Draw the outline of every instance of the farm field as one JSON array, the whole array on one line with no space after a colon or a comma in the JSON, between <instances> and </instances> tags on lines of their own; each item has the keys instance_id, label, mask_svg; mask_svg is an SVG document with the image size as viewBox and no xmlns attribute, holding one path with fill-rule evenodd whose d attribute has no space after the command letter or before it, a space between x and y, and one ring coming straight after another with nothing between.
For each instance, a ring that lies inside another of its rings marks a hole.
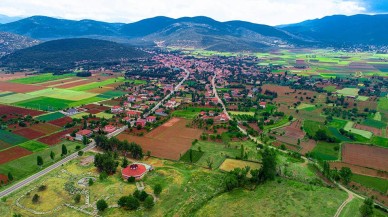
<instances>
[{"instance_id":1,"label":"farm field","mask_svg":"<svg viewBox=\"0 0 388 217\"><path fill-rule=\"evenodd\" d=\"M233 170L236 168L240 168L242 169L248 166L251 170L255 170L260 168L262 166L258 163L254 162L243 161L241 160L229 159L225 159L224 161L219 168L221 170L228 172Z\"/></svg>"},{"instance_id":2,"label":"farm field","mask_svg":"<svg viewBox=\"0 0 388 217\"><path fill-rule=\"evenodd\" d=\"M343 88L345 89L337 90L337 93L344 96L358 96L359 89L355 88Z\"/></svg>"},{"instance_id":3,"label":"farm field","mask_svg":"<svg viewBox=\"0 0 388 217\"><path fill-rule=\"evenodd\" d=\"M339 148L340 148L338 143L331 143L319 141L316 146L312 151L311 153L314 157L315 158L321 160L337 160L339 156Z\"/></svg>"},{"instance_id":4,"label":"farm field","mask_svg":"<svg viewBox=\"0 0 388 217\"><path fill-rule=\"evenodd\" d=\"M352 177L352 181L356 182L364 186L378 191L383 193L387 193L388 189L388 180L379 178L354 174Z\"/></svg>"},{"instance_id":5,"label":"farm field","mask_svg":"<svg viewBox=\"0 0 388 217\"><path fill-rule=\"evenodd\" d=\"M8 159L4 157L0 157L3 162L0 161L0 174L8 174L8 172L11 172L15 180L19 180L27 177L41 170L36 163L37 156L42 156L44 165L43 163L42 169L61 159L61 154L62 144L66 145L69 154L75 152L75 147L82 144L79 143L66 141L60 142L60 144L46 148L42 150L37 150L34 152L29 151L26 149L19 147L14 147L13 150L3 153L4 151L0 153L0 155L9 156ZM54 161L49 157L52 150L55 154ZM15 156L9 157L10 153L15 153ZM39 142L40 146L45 145L40 143ZM33 149L33 147L30 148Z\"/></svg>"},{"instance_id":6,"label":"farm field","mask_svg":"<svg viewBox=\"0 0 388 217\"><path fill-rule=\"evenodd\" d=\"M48 148L48 146L44 144L37 141L31 140L29 141L28 141L19 145L21 147L33 152L36 152L41 151L47 148Z\"/></svg>"},{"instance_id":7,"label":"farm field","mask_svg":"<svg viewBox=\"0 0 388 217\"><path fill-rule=\"evenodd\" d=\"M123 133L117 136L118 139L123 140L127 140L130 142L134 142L142 146L144 152L151 151L151 155L162 158L175 160L179 160L180 156L184 154L191 146L193 139L199 139L202 132L201 130L189 128L186 128L187 120L178 118L174 118L155 129L141 137L137 136L133 136L126 133ZM179 130L179 134L175 133Z\"/></svg>"},{"instance_id":8,"label":"farm field","mask_svg":"<svg viewBox=\"0 0 388 217\"><path fill-rule=\"evenodd\" d=\"M20 78L12 80L11 80L8 82L23 84L34 84L47 82L57 80L69 78L74 76L75 74L70 73L70 74L59 75L55 75L47 73L48 74L43 74L32 76L28 76L24 78Z\"/></svg>"},{"instance_id":9,"label":"farm field","mask_svg":"<svg viewBox=\"0 0 388 217\"><path fill-rule=\"evenodd\" d=\"M384 148L377 147L364 145L352 144L343 144L342 147L342 161L346 163L352 164L369 168L377 169L378 170L387 171L388 159L386 156L388 156L388 149Z\"/></svg>"},{"instance_id":10,"label":"farm field","mask_svg":"<svg viewBox=\"0 0 388 217\"><path fill-rule=\"evenodd\" d=\"M64 117L65 115L59 112L53 112L55 113L51 113L43 115L36 117L37 120L45 121L47 122L51 121Z\"/></svg>"}]
</instances>

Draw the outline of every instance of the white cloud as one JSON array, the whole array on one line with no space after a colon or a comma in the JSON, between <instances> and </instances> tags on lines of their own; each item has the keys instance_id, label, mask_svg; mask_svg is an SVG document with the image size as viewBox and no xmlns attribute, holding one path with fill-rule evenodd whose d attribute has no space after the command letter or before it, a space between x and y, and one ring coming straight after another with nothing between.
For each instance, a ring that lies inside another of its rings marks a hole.
<instances>
[{"instance_id":1,"label":"white cloud","mask_svg":"<svg viewBox=\"0 0 388 217\"><path fill-rule=\"evenodd\" d=\"M242 20L273 25L298 22L308 19L312 19L335 14L342 14L349 15L366 12L366 9L356 0L326 0L322 1L312 0L189 0L191 1L183 0L0 0L0 14L15 16L23 16L42 15L72 19L93 19L114 22L131 22L146 18L163 15L175 18L185 16L197 16L201 15L208 16L221 21L234 20Z\"/></svg>"}]
</instances>

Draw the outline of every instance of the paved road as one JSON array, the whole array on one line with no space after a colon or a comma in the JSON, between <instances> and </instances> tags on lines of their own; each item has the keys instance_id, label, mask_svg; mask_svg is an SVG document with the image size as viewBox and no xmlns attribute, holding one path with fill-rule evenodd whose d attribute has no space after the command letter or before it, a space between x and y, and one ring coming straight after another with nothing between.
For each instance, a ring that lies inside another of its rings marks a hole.
<instances>
[{"instance_id":1,"label":"paved road","mask_svg":"<svg viewBox=\"0 0 388 217\"><path fill-rule=\"evenodd\" d=\"M37 179L45 175L53 170L70 161L78 157L78 152L76 152L64 158L48 167L29 177L0 192L0 198L1 198L8 195L17 190L27 185ZM126 129L127 129L127 126L125 126L121 128L112 133L107 135L109 138L118 134L122 132ZM86 146L82 151L86 152L92 149L96 146L94 139L93 141Z\"/></svg>"},{"instance_id":2,"label":"paved road","mask_svg":"<svg viewBox=\"0 0 388 217\"><path fill-rule=\"evenodd\" d=\"M144 118L148 117L151 113L155 112L167 99L175 93L175 91L178 91L181 85L189 78L190 74L190 73L187 69L183 68L182 68L186 73L186 75L171 92L160 101L148 112L143 115Z\"/></svg>"}]
</instances>

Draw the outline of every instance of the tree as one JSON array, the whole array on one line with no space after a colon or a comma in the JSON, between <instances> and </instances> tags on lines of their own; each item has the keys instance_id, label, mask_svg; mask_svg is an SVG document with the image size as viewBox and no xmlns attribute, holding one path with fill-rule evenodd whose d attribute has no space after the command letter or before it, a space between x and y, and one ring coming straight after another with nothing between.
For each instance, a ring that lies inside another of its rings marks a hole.
<instances>
[{"instance_id":1,"label":"tree","mask_svg":"<svg viewBox=\"0 0 388 217\"><path fill-rule=\"evenodd\" d=\"M145 199L149 196L145 191L141 191L138 199L143 202L144 200L145 202Z\"/></svg>"},{"instance_id":2,"label":"tree","mask_svg":"<svg viewBox=\"0 0 388 217\"><path fill-rule=\"evenodd\" d=\"M94 183L93 179L91 178L89 178L88 183L89 186L92 186Z\"/></svg>"},{"instance_id":3,"label":"tree","mask_svg":"<svg viewBox=\"0 0 388 217\"><path fill-rule=\"evenodd\" d=\"M114 174L116 171L118 164L118 162L116 162L112 153L108 152L109 153L98 154L96 155L94 160L94 164L101 172L104 171L108 174Z\"/></svg>"},{"instance_id":4,"label":"tree","mask_svg":"<svg viewBox=\"0 0 388 217\"><path fill-rule=\"evenodd\" d=\"M14 178L13 177L12 173L10 172L8 172L8 181L12 182Z\"/></svg>"},{"instance_id":5,"label":"tree","mask_svg":"<svg viewBox=\"0 0 388 217\"><path fill-rule=\"evenodd\" d=\"M241 143L240 150L240 159L243 159L244 157L244 147Z\"/></svg>"},{"instance_id":6,"label":"tree","mask_svg":"<svg viewBox=\"0 0 388 217\"><path fill-rule=\"evenodd\" d=\"M162 186L160 184L156 184L153 189L154 190L154 194L158 196L159 196L162 191Z\"/></svg>"},{"instance_id":7,"label":"tree","mask_svg":"<svg viewBox=\"0 0 388 217\"><path fill-rule=\"evenodd\" d=\"M80 194L76 194L74 198L74 202L77 203L79 203L80 202L81 196Z\"/></svg>"},{"instance_id":8,"label":"tree","mask_svg":"<svg viewBox=\"0 0 388 217\"><path fill-rule=\"evenodd\" d=\"M34 203L38 203L40 198L41 197L37 194L34 194L33 198L32 199L33 204Z\"/></svg>"},{"instance_id":9,"label":"tree","mask_svg":"<svg viewBox=\"0 0 388 217\"><path fill-rule=\"evenodd\" d=\"M134 183L136 181L135 177L131 176L130 177L129 176L127 180L128 182L129 183Z\"/></svg>"},{"instance_id":10,"label":"tree","mask_svg":"<svg viewBox=\"0 0 388 217\"><path fill-rule=\"evenodd\" d=\"M52 150L50 153L50 157L53 161L55 157L55 154Z\"/></svg>"},{"instance_id":11,"label":"tree","mask_svg":"<svg viewBox=\"0 0 388 217\"><path fill-rule=\"evenodd\" d=\"M102 181L108 178L108 174L104 171L102 171L99 176L99 179Z\"/></svg>"},{"instance_id":12,"label":"tree","mask_svg":"<svg viewBox=\"0 0 388 217\"><path fill-rule=\"evenodd\" d=\"M209 156L206 160L208 168L211 169L212 169L213 161L214 160L210 157Z\"/></svg>"},{"instance_id":13,"label":"tree","mask_svg":"<svg viewBox=\"0 0 388 217\"><path fill-rule=\"evenodd\" d=\"M342 182L346 185L348 185L350 181L352 176L352 172L350 168L346 167L342 167L340 171L339 172L340 178L341 176Z\"/></svg>"},{"instance_id":14,"label":"tree","mask_svg":"<svg viewBox=\"0 0 388 217\"><path fill-rule=\"evenodd\" d=\"M41 156L37 156L37 165L40 167L42 167L43 163L43 158Z\"/></svg>"},{"instance_id":15,"label":"tree","mask_svg":"<svg viewBox=\"0 0 388 217\"><path fill-rule=\"evenodd\" d=\"M193 152L191 148L189 151L189 159L192 164L193 162Z\"/></svg>"},{"instance_id":16,"label":"tree","mask_svg":"<svg viewBox=\"0 0 388 217\"><path fill-rule=\"evenodd\" d=\"M258 176L259 174L259 181L264 182L268 180L274 180L276 173L276 164L277 166L276 159L276 153L274 149L265 148L263 151L262 156L262 168L261 166Z\"/></svg>"},{"instance_id":17,"label":"tree","mask_svg":"<svg viewBox=\"0 0 388 217\"><path fill-rule=\"evenodd\" d=\"M138 209L140 205L139 201L134 197L132 196L124 196L119 199L118 204L119 206L125 208L125 209L134 210Z\"/></svg>"},{"instance_id":18,"label":"tree","mask_svg":"<svg viewBox=\"0 0 388 217\"><path fill-rule=\"evenodd\" d=\"M108 204L107 203L104 199L101 199L97 201L96 205L98 210L102 212L103 211L107 208L108 208Z\"/></svg>"},{"instance_id":19,"label":"tree","mask_svg":"<svg viewBox=\"0 0 388 217\"><path fill-rule=\"evenodd\" d=\"M329 177L330 175L330 166L328 162L326 161L324 161L323 164L323 174L325 177Z\"/></svg>"},{"instance_id":20,"label":"tree","mask_svg":"<svg viewBox=\"0 0 388 217\"><path fill-rule=\"evenodd\" d=\"M364 204L360 207L359 211L360 211L362 217L369 217L373 215L373 200L374 199L368 198L364 200Z\"/></svg>"},{"instance_id":21,"label":"tree","mask_svg":"<svg viewBox=\"0 0 388 217\"><path fill-rule=\"evenodd\" d=\"M66 146L63 144L62 147L62 156L63 156L67 155L68 151Z\"/></svg>"},{"instance_id":22,"label":"tree","mask_svg":"<svg viewBox=\"0 0 388 217\"><path fill-rule=\"evenodd\" d=\"M89 139L85 136L84 135L82 141L83 145L87 145L89 143Z\"/></svg>"},{"instance_id":23,"label":"tree","mask_svg":"<svg viewBox=\"0 0 388 217\"><path fill-rule=\"evenodd\" d=\"M123 157L122 165L121 166L122 168L126 168L128 165L128 161L126 157Z\"/></svg>"},{"instance_id":24,"label":"tree","mask_svg":"<svg viewBox=\"0 0 388 217\"><path fill-rule=\"evenodd\" d=\"M154 203L154 199L153 197L149 195L145 200L144 203L144 207L149 210L153 208L152 207L156 204Z\"/></svg>"}]
</instances>

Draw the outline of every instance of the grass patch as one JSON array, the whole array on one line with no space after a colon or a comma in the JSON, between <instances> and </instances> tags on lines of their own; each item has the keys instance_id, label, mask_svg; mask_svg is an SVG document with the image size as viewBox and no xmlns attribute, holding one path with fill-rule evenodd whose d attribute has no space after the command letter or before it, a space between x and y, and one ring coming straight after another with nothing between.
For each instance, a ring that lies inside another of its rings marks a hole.
<instances>
[{"instance_id":1,"label":"grass patch","mask_svg":"<svg viewBox=\"0 0 388 217\"><path fill-rule=\"evenodd\" d=\"M246 112L234 111L230 111L229 114L232 115L246 115L253 116L256 114L253 112Z\"/></svg>"},{"instance_id":2,"label":"grass patch","mask_svg":"<svg viewBox=\"0 0 388 217\"><path fill-rule=\"evenodd\" d=\"M319 160L336 160L338 159L339 151L339 144L337 143L331 143L320 141L319 141L316 146L311 153L313 157Z\"/></svg>"},{"instance_id":3,"label":"grass patch","mask_svg":"<svg viewBox=\"0 0 388 217\"><path fill-rule=\"evenodd\" d=\"M65 117L65 115L59 112L55 112L53 113L47 114L36 117L36 119L42 121L46 121L46 122L55 120L60 118Z\"/></svg>"},{"instance_id":4,"label":"grass patch","mask_svg":"<svg viewBox=\"0 0 388 217\"><path fill-rule=\"evenodd\" d=\"M303 103L299 104L301 105L298 105L296 109L301 110L306 110L310 111L312 109L310 108L315 108L315 105Z\"/></svg>"},{"instance_id":5,"label":"grass patch","mask_svg":"<svg viewBox=\"0 0 388 217\"><path fill-rule=\"evenodd\" d=\"M366 176L357 174L353 174L352 178L352 181L356 182L364 186L378 191L384 193L386 193L388 189L388 180L383 179L375 177Z\"/></svg>"},{"instance_id":6,"label":"grass patch","mask_svg":"<svg viewBox=\"0 0 388 217\"><path fill-rule=\"evenodd\" d=\"M347 197L345 193L339 190L309 185L290 180L280 179L279 182L272 181L258 186L254 191L249 191L242 189L238 189L222 194L205 204L194 216L250 216L254 215L265 216L334 216L338 208Z\"/></svg>"},{"instance_id":7,"label":"grass patch","mask_svg":"<svg viewBox=\"0 0 388 217\"><path fill-rule=\"evenodd\" d=\"M373 118L373 120L377 121L381 121L382 120L382 116L380 112L376 112Z\"/></svg>"},{"instance_id":8,"label":"grass patch","mask_svg":"<svg viewBox=\"0 0 388 217\"><path fill-rule=\"evenodd\" d=\"M337 90L337 94L338 93L344 96L358 96L359 89L357 88L344 88L340 90Z\"/></svg>"},{"instance_id":9,"label":"grass patch","mask_svg":"<svg viewBox=\"0 0 388 217\"><path fill-rule=\"evenodd\" d=\"M289 116L285 116L283 117L275 123L272 125L266 125L264 126L264 130L272 129L275 128L280 127L287 124L289 122L288 117Z\"/></svg>"},{"instance_id":10,"label":"grass patch","mask_svg":"<svg viewBox=\"0 0 388 217\"><path fill-rule=\"evenodd\" d=\"M323 88L325 91L330 92L335 92L336 90L336 86L327 86Z\"/></svg>"},{"instance_id":11,"label":"grass patch","mask_svg":"<svg viewBox=\"0 0 388 217\"><path fill-rule=\"evenodd\" d=\"M101 112L97 114L96 113L96 117L101 118L109 119L113 117L113 114L105 113L106 112Z\"/></svg>"},{"instance_id":12,"label":"grass patch","mask_svg":"<svg viewBox=\"0 0 388 217\"><path fill-rule=\"evenodd\" d=\"M49 146L46 145L40 142L32 140L31 140L29 141L28 141L19 145L19 146L24 148L30 151L35 152L41 151L49 147Z\"/></svg>"},{"instance_id":13,"label":"grass patch","mask_svg":"<svg viewBox=\"0 0 388 217\"><path fill-rule=\"evenodd\" d=\"M347 123L347 121L339 119L333 119L329 124L330 127L335 127L333 128L341 129L345 127Z\"/></svg>"},{"instance_id":14,"label":"grass patch","mask_svg":"<svg viewBox=\"0 0 388 217\"><path fill-rule=\"evenodd\" d=\"M358 96L356 99L360 101L367 101L369 98L370 97L364 96Z\"/></svg>"},{"instance_id":15,"label":"grass patch","mask_svg":"<svg viewBox=\"0 0 388 217\"><path fill-rule=\"evenodd\" d=\"M90 97L92 98L88 98L81 100L80 100L73 102L69 103L69 107L75 107L88 104L101 101L105 99L104 98L96 97Z\"/></svg>"},{"instance_id":16,"label":"grass patch","mask_svg":"<svg viewBox=\"0 0 388 217\"><path fill-rule=\"evenodd\" d=\"M204 153L201 151L193 150L192 149L188 150L183 156L181 156L180 160L186 162L191 163L195 163L199 161L198 160L202 157ZM192 153L192 162L190 160L190 150Z\"/></svg>"},{"instance_id":17,"label":"grass patch","mask_svg":"<svg viewBox=\"0 0 388 217\"><path fill-rule=\"evenodd\" d=\"M199 112L195 111L187 110L175 110L177 111L173 111L172 114L173 116L178 117L189 119L193 119L199 115Z\"/></svg>"}]
</instances>

